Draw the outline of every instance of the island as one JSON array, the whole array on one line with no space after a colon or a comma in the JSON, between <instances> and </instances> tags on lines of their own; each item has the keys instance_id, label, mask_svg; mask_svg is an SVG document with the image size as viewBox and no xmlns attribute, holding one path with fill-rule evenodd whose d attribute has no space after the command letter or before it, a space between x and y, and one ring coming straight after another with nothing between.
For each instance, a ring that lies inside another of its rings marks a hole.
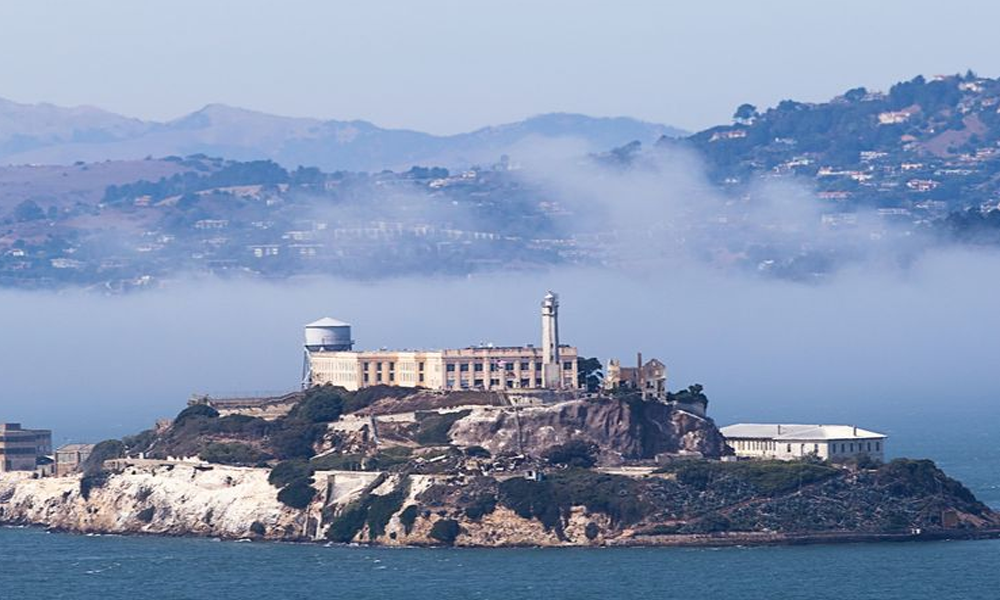
<instances>
[{"instance_id":1,"label":"island","mask_svg":"<svg viewBox=\"0 0 1000 600\"><path fill-rule=\"evenodd\" d=\"M43 478L32 472L0 474L0 523L42 526L79 533L193 535L223 538L419 546L438 545L481 547L536 546L725 545L1000 537L1000 516L928 460L895 459L884 463L863 455L837 462L810 456L795 460L739 459L705 410L708 401L699 385L655 399L629 387L594 392L548 403L511 402L509 395L480 391L444 391L381 385L350 391L327 384L267 400L195 398L175 419L136 435L98 444L76 475Z\"/></svg>"}]
</instances>

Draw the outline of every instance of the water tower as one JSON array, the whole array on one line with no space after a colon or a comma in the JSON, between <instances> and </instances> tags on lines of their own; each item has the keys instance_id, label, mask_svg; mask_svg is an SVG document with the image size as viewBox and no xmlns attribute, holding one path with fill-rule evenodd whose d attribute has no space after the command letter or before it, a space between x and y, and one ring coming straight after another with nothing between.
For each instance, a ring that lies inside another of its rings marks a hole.
<instances>
[{"instance_id":1,"label":"water tower","mask_svg":"<svg viewBox=\"0 0 1000 600\"><path fill-rule=\"evenodd\" d=\"M305 349L311 352L328 351L350 351L353 347L353 342L351 338L351 325L329 317L325 317L305 326Z\"/></svg>"},{"instance_id":2,"label":"water tower","mask_svg":"<svg viewBox=\"0 0 1000 600\"><path fill-rule=\"evenodd\" d=\"M304 328L304 356L302 385L304 389L310 385L311 377L311 366L310 355L315 352L328 352L351 351L353 347L350 324L329 317L325 317L314 322L307 324Z\"/></svg>"}]
</instances>

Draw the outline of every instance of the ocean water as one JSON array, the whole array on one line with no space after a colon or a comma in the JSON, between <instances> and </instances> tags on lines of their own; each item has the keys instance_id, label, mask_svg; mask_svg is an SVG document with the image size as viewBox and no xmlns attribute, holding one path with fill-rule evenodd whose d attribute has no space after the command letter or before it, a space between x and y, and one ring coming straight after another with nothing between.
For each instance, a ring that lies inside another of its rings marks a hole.
<instances>
[{"instance_id":1,"label":"ocean water","mask_svg":"<svg viewBox=\"0 0 1000 600\"><path fill-rule=\"evenodd\" d=\"M208 539L74 535L48 532L37 528L0 528L0 600L50 599L85 600L186 599L227 598L280 600L325 598L435 600L587 599L654 598L660 599L777 598L820 600L1000 599L1000 540L885 543L712 549L665 548L603 549L390 549L293 544L221 542ZM1000 505L1000 410L983 407L960 410L956 407L936 415L921 411L867 416L892 434L891 454L933 458L995 509Z\"/></svg>"}]
</instances>

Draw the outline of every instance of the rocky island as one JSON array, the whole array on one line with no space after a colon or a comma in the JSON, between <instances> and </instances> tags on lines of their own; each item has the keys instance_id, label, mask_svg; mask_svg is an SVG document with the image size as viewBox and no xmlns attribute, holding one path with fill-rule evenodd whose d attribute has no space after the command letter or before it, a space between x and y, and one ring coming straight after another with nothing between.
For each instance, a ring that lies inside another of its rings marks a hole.
<instances>
[{"instance_id":1,"label":"rocky island","mask_svg":"<svg viewBox=\"0 0 1000 600\"><path fill-rule=\"evenodd\" d=\"M352 391L326 385L267 401L221 402L197 398L172 421L131 437L99 443L79 475L41 479L30 473L0 474L0 523L38 525L75 532L132 533L390 545L523 546L709 545L986 537L1000 536L1000 517L928 460L826 462L813 459L791 461L733 460L732 450L704 409L707 402L699 386L653 402L636 393L594 393L542 403L513 402L503 394L468 391L438 391L378 386Z\"/></svg>"}]
</instances>

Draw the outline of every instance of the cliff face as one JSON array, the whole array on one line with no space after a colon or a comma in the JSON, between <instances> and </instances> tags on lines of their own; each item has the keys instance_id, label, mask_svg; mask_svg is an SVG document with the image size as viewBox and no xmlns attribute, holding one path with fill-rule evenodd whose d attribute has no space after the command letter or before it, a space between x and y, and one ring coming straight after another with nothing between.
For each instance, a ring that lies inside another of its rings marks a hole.
<instances>
[{"instance_id":1,"label":"cliff face","mask_svg":"<svg viewBox=\"0 0 1000 600\"><path fill-rule=\"evenodd\" d=\"M774 465L696 461L678 465L671 472L629 476L578 469L551 471L542 482L513 477L322 472L315 473L316 498L301 511L277 503L277 491L266 482L268 470L145 462L109 474L106 482L83 493L79 477L35 479L22 475L0 474L0 523L41 525L79 532L202 535L233 539L245 538L371 543L384 545L545 546L748 543L807 540L861 540L920 536L955 537L997 536L1000 532L1000 517L927 461L896 461L873 471L853 472L827 466L803 464Z\"/></svg>"},{"instance_id":2,"label":"cliff face","mask_svg":"<svg viewBox=\"0 0 1000 600\"><path fill-rule=\"evenodd\" d=\"M150 461L110 475L104 483L83 492L80 477L31 479L18 474L0 475L0 522L23 524L41 524L51 527L79 532L124 533L148 533L178 535L203 535L227 538L262 537L273 539L288 539L300 536L305 522L302 514L279 503L274 488L267 483L268 470L217 466L209 467L177 463L170 466Z\"/></svg>"},{"instance_id":3,"label":"cliff face","mask_svg":"<svg viewBox=\"0 0 1000 600\"><path fill-rule=\"evenodd\" d=\"M476 410L453 425L449 433L452 443L459 446L481 445L494 454L518 453L538 456L551 446L578 439L594 442L600 449L602 463L615 465L623 460L653 459L660 453L696 453L706 457L715 458L727 453L724 439L712 421L662 403L606 398L600 399L577 400L546 406L523 407L519 411L492 409Z\"/></svg>"}]
</instances>

